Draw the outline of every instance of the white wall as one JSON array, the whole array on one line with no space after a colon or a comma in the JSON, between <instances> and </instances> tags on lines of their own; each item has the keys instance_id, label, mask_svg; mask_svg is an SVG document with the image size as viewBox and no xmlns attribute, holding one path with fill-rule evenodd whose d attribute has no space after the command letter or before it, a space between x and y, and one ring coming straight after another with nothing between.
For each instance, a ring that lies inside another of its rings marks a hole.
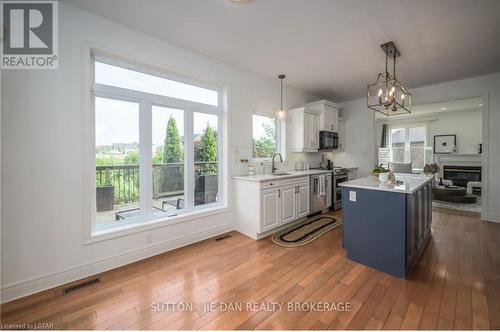
<instances>
[{"instance_id":1,"label":"white wall","mask_svg":"<svg viewBox=\"0 0 500 332\"><path fill-rule=\"evenodd\" d=\"M377 120L376 136L377 140L376 143L380 145L382 129L382 124L386 124L389 126L400 125L402 126L414 124L422 124L427 126L427 146L433 146L433 140L435 135L440 135L455 134L457 138L457 153L464 154L478 154L478 144L482 142L483 137L482 124L483 119L481 110L477 108L466 110L439 112L416 116L407 116L400 118L385 117Z\"/></svg>"},{"instance_id":2,"label":"white wall","mask_svg":"<svg viewBox=\"0 0 500 332\"><path fill-rule=\"evenodd\" d=\"M89 193L81 175L86 171L82 165L85 159L84 151L86 139L82 120L85 113L85 92L89 88L83 78L86 61L85 46L89 43L123 56L216 82L223 82L230 87L230 164L234 170L239 158L235 150L251 151L251 115L255 109L275 110L279 105L279 81L261 77L173 45L60 2L59 43L59 70L5 70L1 83L2 97L1 142L2 163L1 176L1 285L3 302L88 275L92 274L179 246L233 229L232 211L152 230L152 244L147 244L145 233L140 233L88 245L82 245L83 217L87 212L83 203ZM289 88L287 92L287 103L289 107L299 106L315 99L302 92Z\"/></svg>"},{"instance_id":3,"label":"white wall","mask_svg":"<svg viewBox=\"0 0 500 332\"><path fill-rule=\"evenodd\" d=\"M429 144L433 145L433 138L435 135L456 134L457 140L457 153L466 154L478 154L478 144L482 142L482 112L475 110L469 110L471 111L459 112L451 114L443 114L437 115L435 120L431 121L429 125L430 137L431 140Z\"/></svg>"},{"instance_id":4,"label":"white wall","mask_svg":"<svg viewBox=\"0 0 500 332\"><path fill-rule=\"evenodd\" d=\"M500 143L500 73L488 75L412 89L414 104L423 104L447 101L447 100L483 96L485 113L483 121L483 168L488 177L488 181L483 183L483 189L486 185L489 194L485 202L485 207L482 216L485 220L500 221L500 171ZM379 143L380 138L374 135L374 112L366 108L365 98L342 103L342 116L348 119L346 126L346 151L336 155L336 160L355 163L360 167L361 175L366 174L376 162L376 147Z\"/></svg>"}]
</instances>

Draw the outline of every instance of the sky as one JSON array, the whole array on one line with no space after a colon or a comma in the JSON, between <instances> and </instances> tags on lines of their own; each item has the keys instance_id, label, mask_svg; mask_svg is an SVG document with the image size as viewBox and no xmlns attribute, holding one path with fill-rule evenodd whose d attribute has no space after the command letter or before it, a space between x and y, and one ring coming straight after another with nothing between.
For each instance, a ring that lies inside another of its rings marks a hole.
<instances>
[{"instance_id":1,"label":"sky","mask_svg":"<svg viewBox=\"0 0 500 332\"><path fill-rule=\"evenodd\" d=\"M101 63L96 61L95 73L96 82L109 85L158 94L181 99L194 101L212 105L218 105L218 92L190 85ZM116 143L126 143L139 142L139 103L95 97L96 146L109 145ZM184 136L184 111L166 107L152 106L152 131L153 151L163 144L168 120L171 115L175 119L180 136ZM217 129L217 116L209 114L194 113L194 134L202 134L208 123L212 128Z\"/></svg>"},{"instance_id":2,"label":"sky","mask_svg":"<svg viewBox=\"0 0 500 332\"><path fill-rule=\"evenodd\" d=\"M253 133L252 131L253 138L257 140L262 137L265 136L264 125L263 127L264 124L275 125L276 120L277 119L269 117L255 114L253 116Z\"/></svg>"}]
</instances>

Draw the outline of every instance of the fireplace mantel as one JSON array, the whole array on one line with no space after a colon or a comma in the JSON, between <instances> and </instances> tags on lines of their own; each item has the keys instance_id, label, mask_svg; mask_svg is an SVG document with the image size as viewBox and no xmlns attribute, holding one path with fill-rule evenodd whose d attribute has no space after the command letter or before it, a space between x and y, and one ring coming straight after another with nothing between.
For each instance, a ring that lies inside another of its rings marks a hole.
<instances>
[{"instance_id":1,"label":"fireplace mantel","mask_svg":"<svg viewBox=\"0 0 500 332\"><path fill-rule=\"evenodd\" d=\"M438 164L441 168L445 165L456 166L477 166L482 167L482 154L434 154L434 162Z\"/></svg>"}]
</instances>

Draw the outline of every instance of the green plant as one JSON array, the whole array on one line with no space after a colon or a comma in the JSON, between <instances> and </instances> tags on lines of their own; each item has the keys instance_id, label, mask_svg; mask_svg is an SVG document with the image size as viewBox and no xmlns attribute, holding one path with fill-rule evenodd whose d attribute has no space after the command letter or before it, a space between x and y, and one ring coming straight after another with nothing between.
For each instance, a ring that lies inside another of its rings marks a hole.
<instances>
[{"instance_id":1,"label":"green plant","mask_svg":"<svg viewBox=\"0 0 500 332\"><path fill-rule=\"evenodd\" d=\"M375 168L370 172L375 173L385 173L389 172L389 170L383 167L381 163L380 165Z\"/></svg>"}]
</instances>

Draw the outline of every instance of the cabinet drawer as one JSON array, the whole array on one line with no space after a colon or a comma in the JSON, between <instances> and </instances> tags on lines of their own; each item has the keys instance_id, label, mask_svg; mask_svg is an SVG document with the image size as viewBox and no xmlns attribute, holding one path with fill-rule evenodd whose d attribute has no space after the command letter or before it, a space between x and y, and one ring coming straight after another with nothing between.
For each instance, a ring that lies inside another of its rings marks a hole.
<instances>
[{"instance_id":1,"label":"cabinet drawer","mask_svg":"<svg viewBox=\"0 0 500 332\"><path fill-rule=\"evenodd\" d=\"M294 183L305 182L309 183L309 176L300 176L302 177L297 177L284 179L280 180L281 185L293 184Z\"/></svg>"},{"instance_id":2,"label":"cabinet drawer","mask_svg":"<svg viewBox=\"0 0 500 332\"><path fill-rule=\"evenodd\" d=\"M270 180L272 181L268 181L260 182L260 189L265 189L277 187L280 185L280 181L276 180Z\"/></svg>"}]
</instances>

